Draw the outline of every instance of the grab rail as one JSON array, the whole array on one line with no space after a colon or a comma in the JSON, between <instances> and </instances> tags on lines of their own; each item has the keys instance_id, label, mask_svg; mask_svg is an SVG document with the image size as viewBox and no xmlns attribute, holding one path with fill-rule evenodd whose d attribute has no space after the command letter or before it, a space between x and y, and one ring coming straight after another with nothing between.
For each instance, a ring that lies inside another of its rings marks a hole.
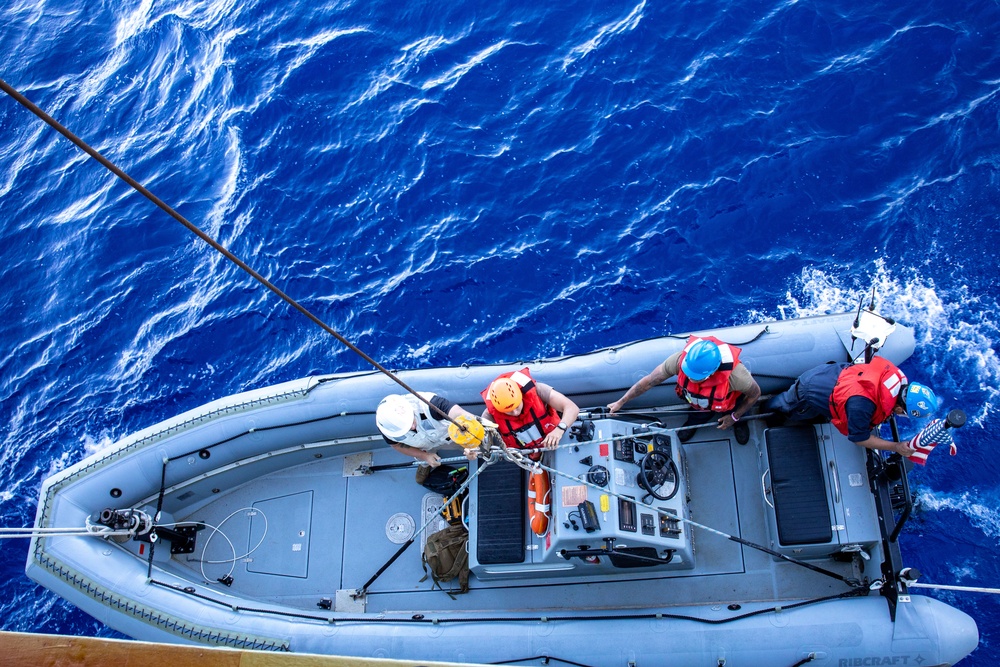
<instances>
[{"instance_id":1,"label":"grab rail","mask_svg":"<svg viewBox=\"0 0 1000 667\"><path fill-rule=\"evenodd\" d=\"M899 480L902 485L902 491L905 502L902 512L891 533L888 538L890 542L895 543L903 527L909 518L913 508L913 503L908 482L908 477L904 465L903 458L894 461L890 461L888 465L894 465L898 468Z\"/></svg>"},{"instance_id":2,"label":"grab rail","mask_svg":"<svg viewBox=\"0 0 1000 667\"><path fill-rule=\"evenodd\" d=\"M769 495L769 491L767 487L765 482L765 478L771 473L769 467L764 473L761 478L762 489L762 493L765 501L773 510L774 506L768 497Z\"/></svg>"},{"instance_id":3,"label":"grab rail","mask_svg":"<svg viewBox=\"0 0 1000 667\"><path fill-rule=\"evenodd\" d=\"M842 496L840 484L838 468L834 459L830 459L828 463L830 470L830 475L833 486L834 494L834 502L839 505L841 501L841 496Z\"/></svg>"},{"instance_id":4,"label":"grab rail","mask_svg":"<svg viewBox=\"0 0 1000 667\"><path fill-rule=\"evenodd\" d=\"M909 488L907 472L902 457L898 456L890 456L887 462L887 466L896 466L898 470L898 480L892 475L888 474L888 467L886 473L888 478L901 482L902 486L903 498L905 502L902 512L895 526L888 539L890 543L895 543L903 527L910 516L913 508L913 503ZM894 415L889 421L893 442L900 442L898 425Z\"/></svg>"}]
</instances>

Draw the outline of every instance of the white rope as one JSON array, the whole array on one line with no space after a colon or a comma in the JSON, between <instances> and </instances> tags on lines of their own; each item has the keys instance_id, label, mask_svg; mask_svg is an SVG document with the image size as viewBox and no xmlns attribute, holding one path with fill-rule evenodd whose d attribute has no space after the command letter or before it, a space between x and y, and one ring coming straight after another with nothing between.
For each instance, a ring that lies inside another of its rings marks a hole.
<instances>
[{"instance_id":1,"label":"white rope","mask_svg":"<svg viewBox=\"0 0 1000 667\"><path fill-rule=\"evenodd\" d=\"M627 436L623 434L619 437L637 439L653 435L668 435L683 431L700 429L708 427L718 428L718 422L710 419L702 424L689 425L672 428L648 425L644 425L650 430L643 433L634 433ZM593 444L604 444L618 438L610 437L603 437L587 441L571 442L550 447L525 449L524 451L550 451L578 447ZM757 420L772 416L773 412L750 414L741 417L740 422ZM696 445L699 443L683 443L688 446ZM603 418L614 419L614 415Z\"/></svg>"},{"instance_id":2,"label":"white rope","mask_svg":"<svg viewBox=\"0 0 1000 667\"><path fill-rule=\"evenodd\" d=\"M237 562L250 556L263 544L268 532L268 520L265 513L258 508L250 507L242 507L232 512L216 526L202 522L187 521L159 524L159 526L203 526L212 529L202 548L202 558L198 560L202 576L207 583L212 583L205 571L204 564L230 564L230 568L227 574L217 580L226 579L233 574ZM264 529L260 539L254 547L241 556L236 556L237 552L232 541L221 529L227 520L246 510L251 518L259 513L264 521ZM205 559L210 542L217 533L227 542L233 554L232 558L217 560L209 560Z\"/></svg>"},{"instance_id":3,"label":"white rope","mask_svg":"<svg viewBox=\"0 0 1000 667\"><path fill-rule=\"evenodd\" d=\"M469 476L451 496L445 498L442 506L442 510L449 505L455 498L460 497L463 492L471 485L472 481L488 467L498 460L499 456L495 457L491 455L491 458L483 458L483 464L477 467L477 470ZM408 540L412 542L436 520L439 518L441 511L432 513L425 522ZM497 448L496 452L501 452Z\"/></svg>"},{"instance_id":4,"label":"white rope","mask_svg":"<svg viewBox=\"0 0 1000 667\"><path fill-rule=\"evenodd\" d=\"M662 413L679 413L694 412L697 410L688 404L679 404L679 405L651 407L647 409L635 408L627 410L620 410L612 414L599 408L585 409L581 411L581 418L589 418L593 419L606 418L615 418L618 416L639 416ZM588 417L582 417L585 413Z\"/></svg>"},{"instance_id":5,"label":"white rope","mask_svg":"<svg viewBox=\"0 0 1000 667\"><path fill-rule=\"evenodd\" d=\"M29 539L34 537L89 536L103 537L124 536L130 536L134 532L130 530L116 530L103 526L92 525L88 523L88 527L44 528L0 528L0 539L17 538L25 538Z\"/></svg>"},{"instance_id":6,"label":"white rope","mask_svg":"<svg viewBox=\"0 0 1000 667\"><path fill-rule=\"evenodd\" d=\"M906 584L908 588L925 588L957 591L986 593L993 594L1000 594L1000 589L996 588L974 587L951 585L943 585L914 582Z\"/></svg>"},{"instance_id":7,"label":"white rope","mask_svg":"<svg viewBox=\"0 0 1000 667\"><path fill-rule=\"evenodd\" d=\"M439 510L431 513L425 522L382 567L361 589L357 589L350 595L353 599L357 600L366 596L369 587L396 559L400 555L434 522L440 517L441 511ZM484 458L482 465L478 466L476 471L469 476L452 495L444 499L442 509L450 504L454 498L460 497L477 477L491 465L501 458L502 452L498 447L492 447L489 458ZM496 439L500 439L497 434Z\"/></svg>"},{"instance_id":8,"label":"white rope","mask_svg":"<svg viewBox=\"0 0 1000 667\"><path fill-rule=\"evenodd\" d=\"M505 458L522 468L531 471L540 469L594 489L602 494L606 494L617 499L625 499L639 507L651 510L658 515L663 513L662 509L653 506L637 499L628 498L609 489L599 486L580 476L573 476L541 463L528 460L525 453L534 450L522 450L512 449L505 446L503 452ZM728 539L733 539L731 535L679 515L670 514L668 518ZM675 482L680 485L680 478Z\"/></svg>"}]
</instances>

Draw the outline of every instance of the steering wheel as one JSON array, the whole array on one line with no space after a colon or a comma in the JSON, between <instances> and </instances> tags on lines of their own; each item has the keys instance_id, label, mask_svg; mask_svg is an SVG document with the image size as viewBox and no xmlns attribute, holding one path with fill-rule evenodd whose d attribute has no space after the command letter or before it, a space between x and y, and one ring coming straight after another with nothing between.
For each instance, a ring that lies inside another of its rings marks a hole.
<instances>
[{"instance_id":1,"label":"steering wheel","mask_svg":"<svg viewBox=\"0 0 1000 667\"><path fill-rule=\"evenodd\" d=\"M680 487L678 468L672 459L659 450L653 450L645 455L640 463L640 470L637 476L637 482L641 488L658 500L665 501L669 500L675 496ZM665 496L661 493L663 485L672 483L669 492Z\"/></svg>"}]
</instances>

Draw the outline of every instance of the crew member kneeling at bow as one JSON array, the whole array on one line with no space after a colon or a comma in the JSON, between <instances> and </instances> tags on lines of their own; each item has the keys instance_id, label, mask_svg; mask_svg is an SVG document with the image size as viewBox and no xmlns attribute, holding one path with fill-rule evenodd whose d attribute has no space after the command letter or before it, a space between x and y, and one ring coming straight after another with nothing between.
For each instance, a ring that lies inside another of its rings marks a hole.
<instances>
[{"instance_id":1,"label":"crew member kneeling at bow","mask_svg":"<svg viewBox=\"0 0 1000 667\"><path fill-rule=\"evenodd\" d=\"M869 364L832 363L818 366L802 374L788 390L770 399L766 409L785 413L795 421L830 421L838 431L860 446L868 448L897 452L903 456L912 456L915 451L907 441L895 442L885 440L874 433L874 429L894 415L922 418L929 416L938 406L937 398L931 388L916 382L909 382L901 370L885 358L875 356Z\"/></svg>"},{"instance_id":2,"label":"crew member kneeling at bow","mask_svg":"<svg viewBox=\"0 0 1000 667\"><path fill-rule=\"evenodd\" d=\"M556 448L566 431L576 421L580 408L567 397L546 384L535 381L531 376L528 368L502 374L480 393L486 404L486 410L482 415L497 424L498 430L507 448L534 450L527 455L534 461L541 461L542 451ZM529 511L533 531L540 536L548 531L550 481L547 472L535 470L529 483Z\"/></svg>"}]
</instances>

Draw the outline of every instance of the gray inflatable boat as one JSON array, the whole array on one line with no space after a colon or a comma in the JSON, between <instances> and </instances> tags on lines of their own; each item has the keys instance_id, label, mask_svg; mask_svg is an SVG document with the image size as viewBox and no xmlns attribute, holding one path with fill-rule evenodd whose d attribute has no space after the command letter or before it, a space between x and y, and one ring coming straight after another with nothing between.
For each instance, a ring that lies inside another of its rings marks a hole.
<instances>
[{"instance_id":1,"label":"gray inflatable boat","mask_svg":"<svg viewBox=\"0 0 1000 667\"><path fill-rule=\"evenodd\" d=\"M377 402L399 387L376 372L311 377L223 398L143 430L52 476L43 484L26 574L114 629L137 639L278 651L474 663L621 665L832 665L952 665L976 648L979 633L971 617L935 599L909 594L897 537L910 510L904 463L854 445L827 424L788 426L751 418L749 443L738 445L731 431L700 427L686 444L677 437L686 416L670 382L645 393L614 419L599 410L685 344L686 334L633 342L580 355L503 365L401 371L398 377L417 390L439 393L479 414L482 391L497 374L527 366L535 378L556 388L584 408L579 420L544 464L551 469L551 521L544 537L531 532L524 497L528 474L508 460L473 462L457 524L468 531L470 591L452 596L432 586L420 556L426 536L445 527L441 497L414 482L415 467L389 447L374 426ZM742 359L767 395L786 389L800 373L821 363L857 359L864 345L851 339L852 313L702 331L743 348ZM913 352L913 333L899 325L879 353L900 364ZM650 495L640 481L655 452L663 484Z\"/></svg>"}]
</instances>

